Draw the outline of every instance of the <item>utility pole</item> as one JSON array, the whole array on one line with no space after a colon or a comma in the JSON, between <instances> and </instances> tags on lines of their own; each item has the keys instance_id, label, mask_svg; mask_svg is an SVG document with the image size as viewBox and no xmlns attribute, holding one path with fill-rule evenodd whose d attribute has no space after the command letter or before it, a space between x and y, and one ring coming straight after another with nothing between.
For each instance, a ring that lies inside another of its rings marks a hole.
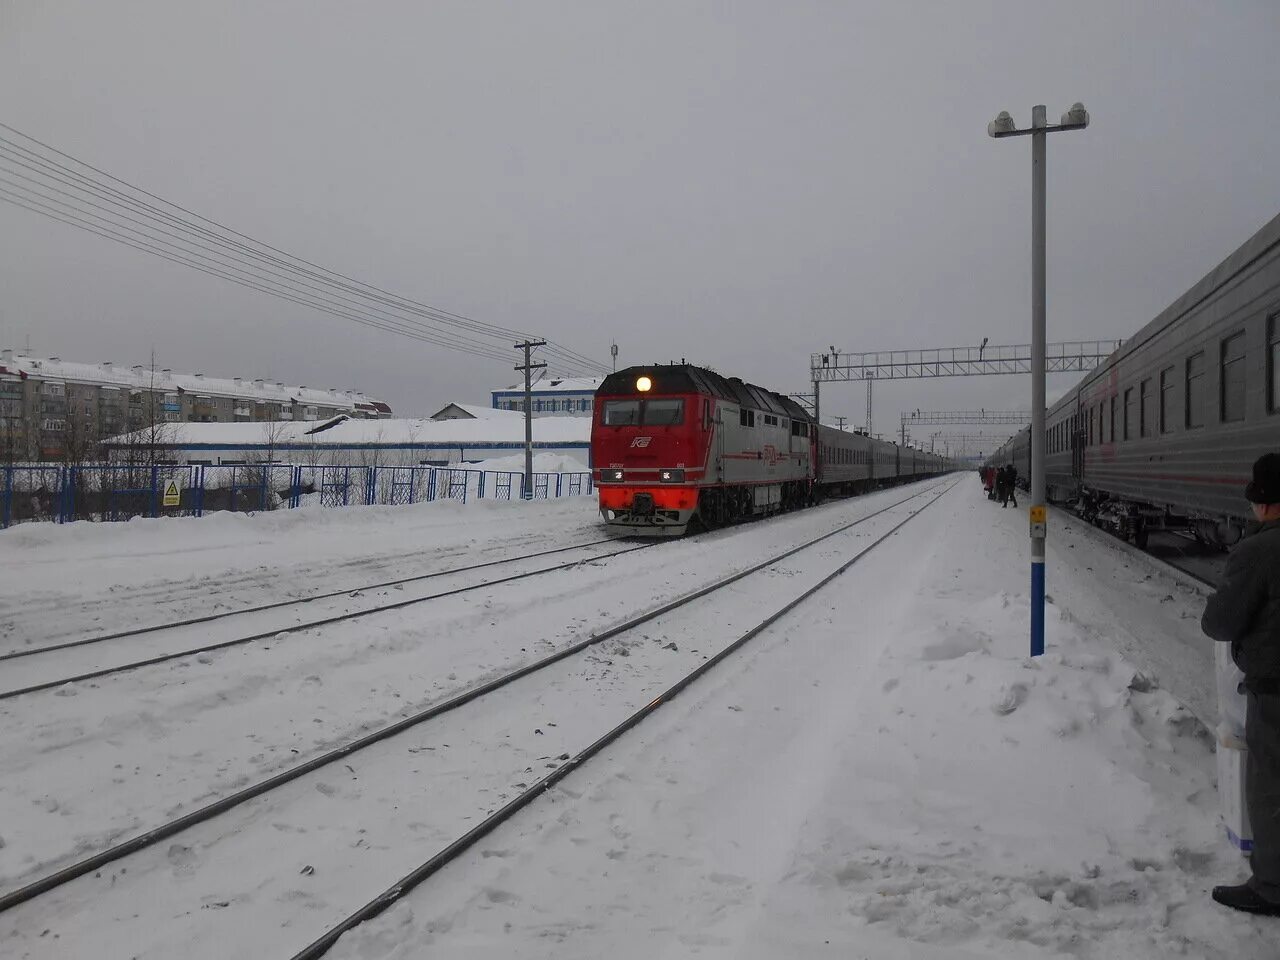
<instances>
[{"instance_id":1,"label":"utility pole","mask_svg":"<svg viewBox=\"0 0 1280 960\"><path fill-rule=\"evenodd\" d=\"M617 356L618 358L619 349L617 344L613 343L611 346L611 350L612 366L613 372L616 372Z\"/></svg>"},{"instance_id":2,"label":"utility pole","mask_svg":"<svg viewBox=\"0 0 1280 960\"><path fill-rule=\"evenodd\" d=\"M525 381L524 400L525 426L525 467L522 490L522 499L529 500L533 498L533 479L532 460L533 454L532 431L532 421L531 374L533 370L546 368L546 363L531 363L531 350L546 345L546 341L526 341L515 345L515 349L524 351L524 364L513 368L518 372L523 372Z\"/></svg>"},{"instance_id":3,"label":"utility pole","mask_svg":"<svg viewBox=\"0 0 1280 960\"><path fill-rule=\"evenodd\" d=\"M813 383L814 391L813 414L815 423L820 424L819 389L820 381L814 379Z\"/></svg>"},{"instance_id":4,"label":"utility pole","mask_svg":"<svg viewBox=\"0 0 1280 960\"><path fill-rule=\"evenodd\" d=\"M1032 332L1031 355L1032 390L1030 444L1031 468L1030 491L1031 591L1031 622L1030 655L1034 657L1044 654L1045 584L1045 554L1047 527L1045 476L1045 450L1046 300L1046 137L1049 132L1084 129L1089 124L1089 114L1078 101L1062 116L1060 125L1048 125L1044 104L1032 107L1032 123L1030 129L1018 130L1008 112L1002 112L988 126L988 135L995 138L1026 135L1032 136Z\"/></svg>"},{"instance_id":5,"label":"utility pole","mask_svg":"<svg viewBox=\"0 0 1280 960\"><path fill-rule=\"evenodd\" d=\"M842 416L837 416L833 418L838 421L838 427L842 432L845 428L845 423L848 417Z\"/></svg>"},{"instance_id":6,"label":"utility pole","mask_svg":"<svg viewBox=\"0 0 1280 960\"><path fill-rule=\"evenodd\" d=\"M872 432L873 421L872 410L872 401L873 397L872 393L873 383L873 379L868 376L866 388L866 432L869 437Z\"/></svg>"}]
</instances>

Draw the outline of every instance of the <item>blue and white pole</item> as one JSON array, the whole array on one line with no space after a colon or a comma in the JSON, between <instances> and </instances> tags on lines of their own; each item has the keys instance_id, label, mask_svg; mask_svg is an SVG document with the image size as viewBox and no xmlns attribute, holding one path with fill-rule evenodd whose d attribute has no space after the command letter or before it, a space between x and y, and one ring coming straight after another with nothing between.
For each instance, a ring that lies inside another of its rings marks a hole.
<instances>
[{"instance_id":1,"label":"blue and white pole","mask_svg":"<svg viewBox=\"0 0 1280 960\"><path fill-rule=\"evenodd\" d=\"M1077 103L1063 115L1060 125L1051 126L1046 123L1046 108L1041 104L1033 108L1031 129L1018 130L1008 112L1001 112L988 127L988 134L994 138L1029 135L1032 139L1032 282L1032 421L1030 437L1031 477L1030 531L1031 543L1031 626L1030 653L1032 657L1044 654L1046 504L1045 450L1046 300L1046 241L1045 237L1046 173L1046 137L1049 132L1086 128L1090 117L1082 104Z\"/></svg>"},{"instance_id":2,"label":"blue and white pole","mask_svg":"<svg viewBox=\"0 0 1280 960\"><path fill-rule=\"evenodd\" d=\"M1046 521L1045 512L1046 489L1045 472L1046 316L1046 107L1040 104L1032 109L1032 396L1031 400L1032 420L1030 435L1031 477L1030 533L1031 543L1031 619L1030 656L1035 657L1044 654Z\"/></svg>"}]
</instances>

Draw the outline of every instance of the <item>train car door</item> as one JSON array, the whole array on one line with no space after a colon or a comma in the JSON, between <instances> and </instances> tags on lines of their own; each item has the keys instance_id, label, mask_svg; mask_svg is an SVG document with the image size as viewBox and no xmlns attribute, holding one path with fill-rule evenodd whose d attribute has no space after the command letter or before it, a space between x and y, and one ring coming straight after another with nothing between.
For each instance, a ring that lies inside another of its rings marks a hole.
<instances>
[{"instance_id":1,"label":"train car door","mask_svg":"<svg viewBox=\"0 0 1280 960\"><path fill-rule=\"evenodd\" d=\"M706 400L706 419L714 433L714 438L715 478L716 482L722 484L724 480L724 429L721 410L722 404L716 402L712 411L712 400Z\"/></svg>"}]
</instances>

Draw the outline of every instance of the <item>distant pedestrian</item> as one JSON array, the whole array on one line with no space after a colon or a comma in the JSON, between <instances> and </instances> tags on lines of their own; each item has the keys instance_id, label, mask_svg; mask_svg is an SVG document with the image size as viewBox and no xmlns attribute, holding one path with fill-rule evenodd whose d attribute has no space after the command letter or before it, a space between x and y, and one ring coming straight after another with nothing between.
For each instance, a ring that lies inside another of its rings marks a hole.
<instances>
[{"instance_id":1,"label":"distant pedestrian","mask_svg":"<svg viewBox=\"0 0 1280 960\"><path fill-rule=\"evenodd\" d=\"M1232 658L1245 676L1241 686L1246 696L1245 740L1246 744L1245 799L1254 838L1250 859L1252 875L1244 884L1213 887L1212 899L1234 909L1257 914L1280 915L1280 453L1261 456L1253 465L1253 479L1243 491L1261 527L1231 551L1220 588L1208 601L1202 619L1202 630L1214 640L1230 643Z\"/></svg>"},{"instance_id":2,"label":"distant pedestrian","mask_svg":"<svg viewBox=\"0 0 1280 960\"><path fill-rule=\"evenodd\" d=\"M1016 499L1017 470L1015 465L1011 464L1007 468L1006 493L1006 499L1011 500L1014 507L1018 506Z\"/></svg>"}]
</instances>

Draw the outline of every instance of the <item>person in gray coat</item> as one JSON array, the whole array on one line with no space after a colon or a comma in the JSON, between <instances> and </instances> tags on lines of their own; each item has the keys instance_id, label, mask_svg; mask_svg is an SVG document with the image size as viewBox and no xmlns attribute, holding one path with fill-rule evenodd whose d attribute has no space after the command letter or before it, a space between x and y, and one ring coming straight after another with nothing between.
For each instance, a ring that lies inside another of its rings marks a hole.
<instances>
[{"instance_id":1,"label":"person in gray coat","mask_svg":"<svg viewBox=\"0 0 1280 960\"><path fill-rule=\"evenodd\" d=\"M1214 640L1230 643L1233 660L1245 675L1241 685L1246 695L1246 742L1245 799L1254 839L1250 860L1252 875L1244 884L1214 887L1211 898L1229 907L1250 913L1280 916L1280 454L1266 454L1253 465L1253 480L1244 492L1261 527L1232 550L1221 585L1206 605L1201 624L1204 632Z\"/></svg>"}]
</instances>

